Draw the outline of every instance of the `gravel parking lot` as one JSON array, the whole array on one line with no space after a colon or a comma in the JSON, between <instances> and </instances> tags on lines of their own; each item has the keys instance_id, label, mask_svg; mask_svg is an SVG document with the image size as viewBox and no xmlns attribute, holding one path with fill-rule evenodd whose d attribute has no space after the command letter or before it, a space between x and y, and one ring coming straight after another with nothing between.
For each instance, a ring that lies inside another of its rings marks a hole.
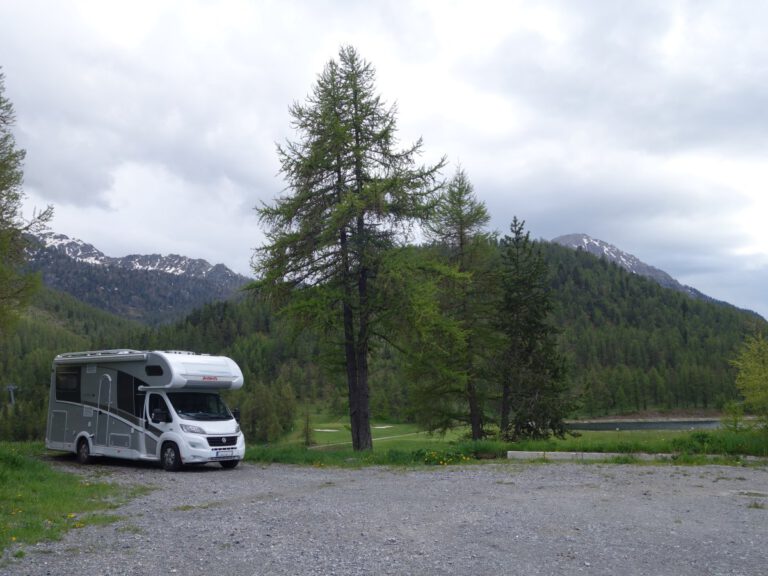
<instances>
[{"instance_id":1,"label":"gravel parking lot","mask_svg":"<svg viewBox=\"0 0 768 576\"><path fill-rule=\"evenodd\" d=\"M354 470L246 464L229 471L210 466L170 474L152 466L105 461L81 468L68 459L56 458L55 465L77 473L121 483L138 483L155 488L116 511L123 519L112 525L73 530L61 541L24 547L25 558L14 559L9 551L0 562L0 573L11 575L126 575L169 574L192 575L464 575L475 574L564 575L768 575L768 467L691 467L565 463L549 464L506 463L404 470L376 468Z\"/></svg>"}]
</instances>

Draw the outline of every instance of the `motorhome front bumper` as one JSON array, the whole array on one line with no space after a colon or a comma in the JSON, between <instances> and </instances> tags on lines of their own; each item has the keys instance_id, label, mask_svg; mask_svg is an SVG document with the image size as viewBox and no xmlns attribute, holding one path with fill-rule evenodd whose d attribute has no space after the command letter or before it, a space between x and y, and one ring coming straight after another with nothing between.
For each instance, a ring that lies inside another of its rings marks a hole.
<instances>
[{"instance_id":1,"label":"motorhome front bumper","mask_svg":"<svg viewBox=\"0 0 768 576\"><path fill-rule=\"evenodd\" d=\"M242 460L245 453L245 447L242 435L239 435L198 437L187 441L181 455L183 462L191 464L197 463Z\"/></svg>"}]
</instances>

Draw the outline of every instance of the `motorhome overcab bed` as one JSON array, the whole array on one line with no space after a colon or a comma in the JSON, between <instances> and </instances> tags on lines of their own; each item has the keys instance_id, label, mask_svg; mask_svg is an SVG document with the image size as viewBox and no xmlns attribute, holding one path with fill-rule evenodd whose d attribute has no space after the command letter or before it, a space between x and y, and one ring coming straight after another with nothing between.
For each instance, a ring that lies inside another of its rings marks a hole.
<instances>
[{"instance_id":1,"label":"motorhome overcab bed","mask_svg":"<svg viewBox=\"0 0 768 576\"><path fill-rule=\"evenodd\" d=\"M225 468L234 468L243 457L245 450L244 438L237 421L219 395L219 391L239 389L243 384L242 372L235 362L227 357L203 355L185 352L138 351L121 349L60 354L53 359L46 437L46 448L74 452L81 463L88 463L93 455L160 462L166 470L178 470L182 465L218 462Z\"/></svg>"}]
</instances>

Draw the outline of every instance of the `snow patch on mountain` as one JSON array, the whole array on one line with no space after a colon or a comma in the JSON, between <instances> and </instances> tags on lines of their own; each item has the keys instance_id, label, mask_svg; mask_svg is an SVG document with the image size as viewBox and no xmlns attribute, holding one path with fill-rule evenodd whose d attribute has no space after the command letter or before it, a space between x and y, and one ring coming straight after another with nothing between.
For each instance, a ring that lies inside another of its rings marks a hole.
<instances>
[{"instance_id":1,"label":"snow patch on mountain","mask_svg":"<svg viewBox=\"0 0 768 576\"><path fill-rule=\"evenodd\" d=\"M36 236L44 248L54 250L77 261L89 264L103 266L113 266L131 270L158 271L177 276L187 276L195 278L206 278L213 276L220 278L230 277L234 278L240 276L221 264L213 265L202 259L194 259L183 256L172 254L166 256L158 254L142 255L134 254L118 258L107 256L92 245L76 238L71 238L63 234L51 232L45 232Z\"/></svg>"},{"instance_id":2,"label":"snow patch on mountain","mask_svg":"<svg viewBox=\"0 0 768 576\"><path fill-rule=\"evenodd\" d=\"M625 252L613 245L601 240L592 238L585 234L569 234L554 238L551 242L576 250L580 249L594 255L615 263L631 273L651 279L664 287L686 293L693 297L710 299L694 288L682 284L667 273L643 262L635 256Z\"/></svg>"}]
</instances>

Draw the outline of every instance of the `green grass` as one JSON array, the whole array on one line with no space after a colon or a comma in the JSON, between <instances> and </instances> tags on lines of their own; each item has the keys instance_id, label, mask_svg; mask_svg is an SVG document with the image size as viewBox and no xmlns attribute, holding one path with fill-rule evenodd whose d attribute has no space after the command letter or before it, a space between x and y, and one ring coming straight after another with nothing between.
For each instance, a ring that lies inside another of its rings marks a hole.
<instances>
[{"instance_id":1,"label":"green grass","mask_svg":"<svg viewBox=\"0 0 768 576\"><path fill-rule=\"evenodd\" d=\"M0 552L15 543L33 543L47 539L58 539L68 530L81 528L87 525L102 525L116 521L120 517L104 512L115 508L127 498L134 496L141 490L128 491L116 485L90 481L74 475L56 471L40 458L45 452L42 443L11 443L1 442L0 447Z\"/></svg>"},{"instance_id":2,"label":"green grass","mask_svg":"<svg viewBox=\"0 0 768 576\"><path fill-rule=\"evenodd\" d=\"M718 454L731 456L746 455L764 458L768 457L768 431L762 430L749 430L741 431L719 430L717 431L700 431L690 433L688 437L677 441L674 446L677 451L694 454Z\"/></svg>"},{"instance_id":3,"label":"green grass","mask_svg":"<svg viewBox=\"0 0 768 576\"><path fill-rule=\"evenodd\" d=\"M426 443L445 440L445 438L430 435L422 431L414 424L381 422L372 424L372 434L375 447L382 446L403 446L416 445L420 446ZM351 446L348 418L335 418L324 415L314 415L310 427L314 448ZM279 444L302 445L304 441L303 434L303 424L299 422L292 433L280 442ZM446 437L450 439L457 435L453 434Z\"/></svg>"},{"instance_id":4,"label":"green grass","mask_svg":"<svg viewBox=\"0 0 768 576\"><path fill-rule=\"evenodd\" d=\"M256 446L247 448L246 460L253 462L274 463L284 463L315 466L356 467L375 465L398 466L429 465L445 465L471 462L474 458L469 454L465 454L454 446L431 443L431 448L376 448L372 451L364 452L354 452L351 447L316 450L297 445Z\"/></svg>"},{"instance_id":5,"label":"green grass","mask_svg":"<svg viewBox=\"0 0 768 576\"><path fill-rule=\"evenodd\" d=\"M639 453L667 453L685 455L708 455L768 457L768 433L761 431L699 430L695 431L584 431L577 436L539 441L526 441L515 443L513 449L518 450L598 452Z\"/></svg>"},{"instance_id":6,"label":"green grass","mask_svg":"<svg viewBox=\"0 0 768 576\"><path fill-rule=\"evenodd\" d=\"M768 457L768 434L764 431L744 431L736 432L725 430L698 431L586 431L563 439L531 440L509 443L489 440L476 442L466 440L466 430L455 431L445 436L432 436L417 430L413 425L397 424L373 428L374 450L369 453L355 453L351 448L348 431L341 423L328 422L312 426L316 429L333 431L323 432L313 431L315 446L309 449L303 446L298 435L270 446L249 445L245 459L256 462L276 462L318 466L415 465L444 465L491 459L504 459L508 450L553 452L558 451L618 453L622 455L612 461L621 462L635 462L634 453L673 454L675 463L693 464L710 463L712 455L717 455L723 463L735 462L744 456Z\"/></svg>"},{"instance_id":7,"label":"green grass","mask_svg":"<svg viewBox=\"0 0 768 576\"><path fill-rule=\"evenodd\" d=\"M285 442L269 445L248 445L246 451L246 460L251 462L272 463L284 463L315 466L357 467L371 465L404 466L427 465L448 465L494 459L504 459L508 450L512 449L512 444L489 440L474 442L463 439L465 431L455 431L444 436L427 434L423 432L386 435L378 434L374 428L373 450L369 452L353 452L351 442L327 444L317 444L308 448L296 442ZM401 425L400 430L414 430L410 425Z\"/></svg>"},{"instance_id":8,"label":"green grass","mask_svg":"<svg viewBox=\"0 0 768 576\"><path fill-rule=\"evenodd\" d=\"M514 450L549 451L602 452L611 452L628 454L635 453L671 453L676 451L673 447L675 443L691 434L687 431L582 431L576 436L567 436L563 439L553 438L546 440L528 440L517 442L512 445Z\"/></svg>"}]
</instances>

